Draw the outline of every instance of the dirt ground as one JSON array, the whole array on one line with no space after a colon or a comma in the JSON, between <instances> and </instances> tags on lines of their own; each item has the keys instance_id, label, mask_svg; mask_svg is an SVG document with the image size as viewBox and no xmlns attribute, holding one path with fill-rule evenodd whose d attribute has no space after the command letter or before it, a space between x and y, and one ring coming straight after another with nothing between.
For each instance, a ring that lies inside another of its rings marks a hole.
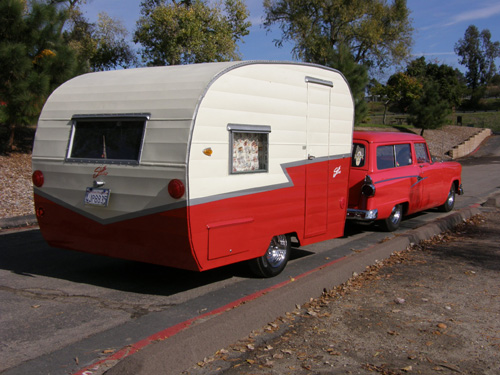
<instances>
[{"instance_id":1,"label":"dirt ground","mask_svg":"<svg viewBox=\"0 0 500 375\"><path fill-rule=\"evenodd\" d=\"M490 208L481 215L473 218L454 230L393 256L388 260L370 267L362 275L355 275L346 283L297 309L230 347L219 350L214 356L206 359L184 373L192 375L209 374L378 374L452 374L497 375L500 371L500 208Z\"/></svg>"}]
</instances>

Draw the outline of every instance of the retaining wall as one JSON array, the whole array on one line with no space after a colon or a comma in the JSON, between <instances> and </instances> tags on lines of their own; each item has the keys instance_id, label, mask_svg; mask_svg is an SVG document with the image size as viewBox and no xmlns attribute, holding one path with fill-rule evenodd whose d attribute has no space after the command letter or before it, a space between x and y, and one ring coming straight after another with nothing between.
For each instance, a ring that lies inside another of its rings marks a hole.
<instances>
[{"instance_id":1,"label":"retaining wall","mask_svg":"<svg viewBox=\"0 0 500 375\"><path fill-rule=\"evenodd\" d=\"M483 129L482 131L468 139L468 140L449 151L449 153L452 159L456 159L467 155L471 153L478 148L480 144L488 137L492 135L491 129Z\"/></svg>"}]
</instances>

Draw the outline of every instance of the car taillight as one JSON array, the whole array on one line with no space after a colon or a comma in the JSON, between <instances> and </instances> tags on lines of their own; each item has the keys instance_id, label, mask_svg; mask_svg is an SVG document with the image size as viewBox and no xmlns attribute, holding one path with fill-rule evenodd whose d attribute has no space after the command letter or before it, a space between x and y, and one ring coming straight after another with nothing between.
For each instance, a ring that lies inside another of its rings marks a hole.
<instances>
[{"instance_id":1,"label":"car taillight","mask_svg":"<svg viewBox=\"0 0 500 375\"><path fill-rule=\"evenodd\" d=\"M371 185L363 185L361 190L362 194L368 197L371 197L375 195L375 186Z\"/></svg>"},{"instance_id":2,"label":"car taillight","mask_svg":"<svg viewBox=\"0 0 500 375\"><path fill-rule=\"evenodd\" d=\"M44 183L44 177L43 173L39 170L37 170L33 172L32 177L33 184L37 187L42 187Z\"/></svg>"},{"instance_id":3,"label":"car taillight","mask_svg":"<svg viewBox=\"0 0 500 375\"><path fill-rule=\"evenodd\" d=\"M366 196L367 197L371 197L375 195L376 188L375 187L373 181L369 175L366 175L363 186L362 186L361 190L362 194Z\"/></svg>"},{"instance_id":4,"label":"car taillight","mask_svg":"<svg viewBox=\"0 0 500 375\"><path fill-rule=\"evenodd\" d=\"M168 187L168 191L171 197L175 199L179 199L183 196L185 192L185 187L181 180L175 179L174 179L169 182Z\"/></svg>"}]
</instances>

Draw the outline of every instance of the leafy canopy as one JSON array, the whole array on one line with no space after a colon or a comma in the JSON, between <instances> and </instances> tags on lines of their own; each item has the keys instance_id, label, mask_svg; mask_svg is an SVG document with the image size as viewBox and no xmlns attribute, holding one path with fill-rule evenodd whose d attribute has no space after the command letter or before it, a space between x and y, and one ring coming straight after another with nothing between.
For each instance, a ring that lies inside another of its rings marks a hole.
<instances>
[{"instance_id":1,"label":"leafy canopy","mask_svg":"<svg viewBox=\"0 0 500 375\"><path fill-rule=\"evenodd\" d=\"M491 42L491 32L487 29L480 32L476 26L470 25L465 32L464 38L459 40L455 45L455 52L461 58L459 62L468 69L465 75L468 87L471 89L473 103L477 103L481 96L483 87L491 82L497 71L495 60L500 57L500 41Z\"/></svg>"},{"instance_id":2,"label":"leafy canopy","mask_svg":"<svg viewBox=\"0 0 500 375\"><path fill-rule=\"evenodd\" d=\"M452 111L454 107L458 105L463 92L463 88L459 78L461 74L458 70L444 64L440 65L433 63L426 63L424 56L411 62L407 68L406 74L422 83L423 87L421 95L410 103L408 110L410 115L408 119L409 122L422 130L439 128L446 123L447 117Z\"/></svg>"},{"instance_id":3,"label":"leafy canopy","mask_svg":"<svg viewBox=\"0 0 500 375\"><path fill-rule=\"evenodd\" d=\"M28 4L21 0L1 0L0 5L0 99L4 104L1 108L2 121L9 126L9 135L5 147L7 152L12 150L16 128L34 123L48 95L61 83L74 76L76 62L73 51L62 39L60 32L67 17L67 12L58 10L54 7L41 1L32 1Z\"/></svg>"},{"instance_id":4,"label":"leafy canopy","mask_svg":"<svg viewBox=\"0 0 500 375\"><path fill-rule=\"evenodd\" d=\"M249 13L243 1L239 0L225 0L217 2L212 6L201 0L170 1L164 0L146 0L141 3L141 17L137 23L137 28L134 35L134 42L142 45L142 59L148 65L172 65L219 61L227 61L239 59L237 43L241 38L249 33L250 22L246 21Z\"/></svg>"},{"instance_id":5,"label":"leafy canopy","mask_svg":"<svg viewBox=\"0 0 500 375\"><path fill-rule=\"evenodd\" d=\"M334 51L338 52L341 45L347 46L356 63L361 63L369 68L376 67L382 69L392 65L397 65L409 56L412 43L412 27L406 0L395 0L391 2L384 0L264 0L264 7L266 12L265 25L269 30L276 23L282 31L282 38L276 41L278 47L288 40L296 44L292 51L297 59L325 64L329 57Z\"/></svg>"}]
</instances>

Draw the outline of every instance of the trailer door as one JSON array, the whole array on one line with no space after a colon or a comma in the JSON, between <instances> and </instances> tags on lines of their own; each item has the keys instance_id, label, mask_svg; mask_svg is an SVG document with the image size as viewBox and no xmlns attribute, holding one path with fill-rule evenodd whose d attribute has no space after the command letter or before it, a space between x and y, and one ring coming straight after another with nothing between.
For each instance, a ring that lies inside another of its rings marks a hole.
<instances>
[{"instance_id":1,"label":"trailer door","mask_svg":"<svg viewBox=\"0 0 500 375\"><path fill-rule=\"evenodd\" d=\"M333 85L331 82L309 77L306 78L307 86L307 142L306 146L307 152L306 178L305 189L305 237L311 237L325 233L327 229L327 224L328 214L327 210L328 202L328 163L330 108L330 92Z\"/></svg>"}]
</instances>

